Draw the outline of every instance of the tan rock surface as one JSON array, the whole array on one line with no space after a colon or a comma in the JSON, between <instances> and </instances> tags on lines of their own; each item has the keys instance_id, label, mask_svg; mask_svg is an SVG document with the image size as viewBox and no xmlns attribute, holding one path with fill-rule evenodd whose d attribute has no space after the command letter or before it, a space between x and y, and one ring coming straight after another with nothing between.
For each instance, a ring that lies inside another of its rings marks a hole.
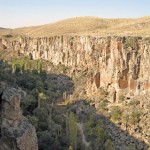
<instances>
[{"instance_id":1,"label":"tan rock surface","mask_svg":"<svg viewBox=\"0 0 150 150\"><path fill-rule=\"evenodd\" d=\"M38 147L36 134L35 129L22 114L20 108L20 94L16 89L12 88L6 88L3 92L2 99L2 103L1 122L1 130L0 145L0 149L5 150L17 150L15 149L22 150L38 150Z\"/></svg>"},{"instance_id":2,"label":"tan rock surface","mask_svg":"<svg viewBox=\"0 0 150 150\"><path fill-rule=\"evenodd\" d=\"M131 93L134 95L141 95L146 93L150 91L150 80L149 76L150 72L150 52L149 54L150 46L150 38L134 37L101 37L79 36L53 36L55 37L35 38L21 38L21 37L16 40L11 40L2 39L0 44L2 48L10 49L16 52L21 53L25 55L30 56L34 59L43 59L51 61L55 65L59 64L63 64L74 69L74 75L77 70L85 70L87 74L87 88L91 87L92 92L92 87L99 88L103 87L106 89L110 85L114 87L117 95Z\"/></svg>"}]
</instances>

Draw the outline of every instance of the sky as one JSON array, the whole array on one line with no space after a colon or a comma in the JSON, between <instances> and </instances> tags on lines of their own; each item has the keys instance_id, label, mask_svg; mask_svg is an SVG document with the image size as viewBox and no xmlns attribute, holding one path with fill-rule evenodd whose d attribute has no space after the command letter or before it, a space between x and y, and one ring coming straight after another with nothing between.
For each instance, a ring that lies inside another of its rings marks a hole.
<instances>
[{"instance_id":1,"label":"sky","mask_svg":"<svg viewBox=\"0 0 150 150\"><path fill-rule=\"evenodd\" d=\"M32 26L46 24L60 20L68 18L84 16L94 16L102 18L136 18L146 16L150 16L150 0L0 0L0 27L11 28L21 27L28 26Z\"/></svg>"}]
</instances>

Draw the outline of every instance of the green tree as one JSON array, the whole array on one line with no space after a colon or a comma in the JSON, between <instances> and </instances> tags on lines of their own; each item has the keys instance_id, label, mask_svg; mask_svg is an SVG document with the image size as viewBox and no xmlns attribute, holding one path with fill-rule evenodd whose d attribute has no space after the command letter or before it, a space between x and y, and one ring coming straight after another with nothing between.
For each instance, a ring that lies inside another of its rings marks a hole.
<instances>
[{"instance_id":1,"label":"green tree","mask_svg":"<svg viewBox=\"0 0 150 150\"><path fill-rule=\"evenodd\" d=\"M12 63L12 73L15 73L16 69L16 64L14 63Z\"/></svg>"},{"instance_id":2,"label":"green tree","mask_svg":"<svg viewBox=\"0 0 150 150\"><path fill-rule=\"evenodd\" d=\"M32 125L36 128L38 127L38 118L37 117L28 115L27 117Z\"/></svg>"},{"instance_id":3,"label":"green tree","mask_svg":"<svg viewBox=\"0 0 150 150\"><path fill-rule=\"evenodd\" d=\"M40 67L39 65L40 74L42 72L42 68L43 68L41 61L40 63Z\"/></svg>"},{"instance_id":4,"label":"green tree","mask_svg":"<svg viewBox=\"0 0 150 150\"><path fill-rule=\"evenodd\" d=\"M91 135L93 134L93 129L95 125L95 122L93 114L90 114L89 117L88 121L86 126L88 131L88 134Z\"/></svg>"},{"instance_id":5,"label":"green tree","mask_svg":"<svg viewBox=\"0 0 150 150\"><path fill-rule=\"evenodd\" d=\"M104 149L107 150L114 150L114 146L111 140L109 139L107 139L104 145Z\"/></svg>"},{"instance_id":6,"label":"green tree","mask_svg":"<svg viewBox=\"0 0 150 150\"><path fill-rule=\"evenodd\" d=\"M68 150L73 150L73 147L71 146L70 145Z\"/></svg>"},{"instance_id":7,"label":"green tree","mask_svg":"<svg viewBox=\"0 0 150 150\"><path fill-rule=\"evenodd\" d=\"M24 60L22 59L21 58L20 62L19 66L20 64L20 70L21 74L24 72L25 64Z\"/></svg>"},{"instance_id":8,"label":"green tree","mask_svg":"<svg viewBox=\"0 0 150 150\"><path fill-rule=\"evenodd\" d=\"M45 94L41 92L42 93L38 93L38 108L42 107L41 106L41 100L45 100L46 98Z\"/></svg>"},{"instance_id":9,"label":"green tree","mask_svg":"<svg viewBox=\"0 0 150 150\"><path fill-rule=\"evenodd\" d=\"M37 70L39 74L42 72L42 65L41 61L37 61Z\"/></svg>"},{"instance_id":10,"label":"green tree","mask_svg":"<svg viewBox=\"0 0 150 150\"><path fill-rule=\"evenodd\" d=\"M69 136L70 144L75 150L77 149L77 129L76 118L73 112L69 112L71 113L67 113L67 119L66 117L67 121L66 119L67 124L66 128L68 128L68 130L67 133L68 131L67 135Z\"/></svg>"},{"instance_id":11,"label":"green tree","mask_svg":"<svg viewBox=\"0 0 150 150\"><path fill-rule=\"evenodd\" d=\"M103 127L97 126L96 129L97 141L100 142L103 140L104 140L104 131Z\"/></svg>"}]
</instances>

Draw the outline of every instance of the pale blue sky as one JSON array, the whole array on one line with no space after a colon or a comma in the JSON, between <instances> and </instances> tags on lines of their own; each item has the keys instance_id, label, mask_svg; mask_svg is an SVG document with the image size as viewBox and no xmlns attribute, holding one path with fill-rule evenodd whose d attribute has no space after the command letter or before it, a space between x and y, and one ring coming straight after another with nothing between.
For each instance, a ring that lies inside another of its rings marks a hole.
<instances>
[{"instance_id":1,"label":"pale blue sky","mask_svg":"<svg viewBox=\"0 0 150 150\"><path fill-rule=\"evenodd\" d=\"M129 18L146 16L150 16L150 0L0 0L0 27L14 28L17 27L28 26L46 24L52 22L67 18L82 16L95 16L103 18Z\"/></svg>"}]
</instances>

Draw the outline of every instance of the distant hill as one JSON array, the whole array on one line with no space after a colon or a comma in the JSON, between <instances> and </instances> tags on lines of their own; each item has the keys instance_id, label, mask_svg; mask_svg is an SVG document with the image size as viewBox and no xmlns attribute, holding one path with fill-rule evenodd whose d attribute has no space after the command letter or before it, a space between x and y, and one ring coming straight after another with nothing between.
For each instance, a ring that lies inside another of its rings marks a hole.
<instances>
[{"instance_id":1,"label":"distant hill","mask_svg":"<svg viewBox=\"0 0 150 150\"><path fill-rule=\"evenodd\" d=\"M97 35L102 36L115 35L119 35L123 36L125 35L144 36L150 36L150 16L146 17L133 19L108 19L93 17L80 17L67 19L53 23L39 26L17 28L12 31L13 34L18 34L31 36L35 37L39 37L57 35Z\"/></svg>"},{"instance_id":2,"label":"distant hill","mask_svg":"<svg viewBox=\"0 0 150 150\"><path fill-rule=\"evenodd\" d=\"M7 28L0 27L0 36L8 34L11 34L11 29L7 29Z\"/></svg>"}]
</instances>

